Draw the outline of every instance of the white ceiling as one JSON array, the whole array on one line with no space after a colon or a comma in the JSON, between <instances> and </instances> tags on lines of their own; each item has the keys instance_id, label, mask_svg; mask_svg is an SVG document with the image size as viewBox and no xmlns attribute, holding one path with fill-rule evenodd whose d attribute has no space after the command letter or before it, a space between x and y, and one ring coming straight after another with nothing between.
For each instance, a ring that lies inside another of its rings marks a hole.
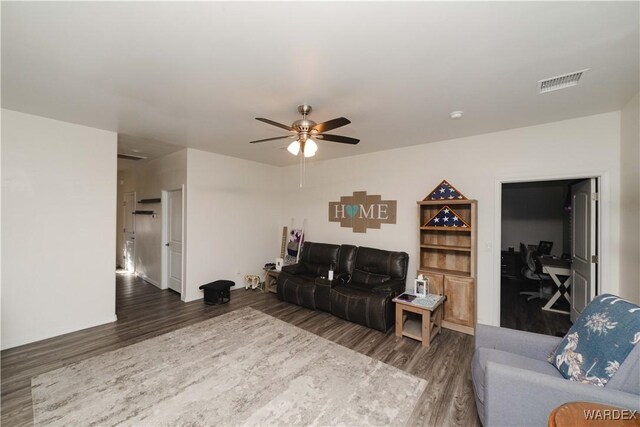
<instances>
[{"instance_id":1,"label":"white ceiling","mask_svg":"<svg viewBox=\"0 0 640 427\"><path fill-rule=\"evenodd\" d=\"M155 140L277 165L294 164L295 158L282 149L287 140L250 145L248 141L286 133L253 119L262 116L288 125L299 117L295 107L305 101L315 108L310 118L318 122L345 115L353 123L330 133L360 138L357 147L321 141L316 159L326 159L436 141L617 110L639 90L639 2L631 2L267 2L100 2L2 2L2 107L114 131L144 140ZM590 67L579 86L542 95L536 93L536 81ZM449 120L449 112L464 109L463 120Z\"/></svg>"}]
</instances>

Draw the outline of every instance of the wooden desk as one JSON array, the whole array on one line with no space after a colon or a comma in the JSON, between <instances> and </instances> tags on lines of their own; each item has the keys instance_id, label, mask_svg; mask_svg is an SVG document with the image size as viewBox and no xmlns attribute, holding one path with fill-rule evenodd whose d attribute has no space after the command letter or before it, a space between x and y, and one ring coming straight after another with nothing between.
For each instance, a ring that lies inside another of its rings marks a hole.
<instances>
[{"instance_id":1,"label":"wooden desk","mask_svg":"<svg viewBox=\"0 0 640 427\"><path fill-rule=\"evenodd\" d=\"M634 411L603 404L584 402L570 402L562 405L553 410L549 416L548 427L571 427L578 426L601 427L640 427L640 416Z\"/></svg>"},{"instance_id":2,"label":"wooden desk","mask_svg":"<svg viewBox=\"0 0 640 427\"><path fill-rule=\"evenodd\" d=\"M443 315L442 308L445 297L442 297L434 307L429 308L394 298L392 301L396 303L396 325L395 333L397 337L405 336L422 342L423 348L429 348L431 341L440 333ZM408 320L405 312L410 312L422 315L421 323L413 320Z\"/></svg>"},{"instance_id":3,"label":"wooden desk","mask_svg":"<svg viewBox=\"0 0 640 427\"><path fill-rule=\"evenodd\" d=\"M562 296L571 304L569 289L572 283L571 270L571 263L564 260L547 257L539 257L538 259L542 267L543 272L549 275L558 289L549 301L542 308L543 310L555 312L563 314L571 314L567 311L553 309L552 307L558 299ZM564 281L561 281L558 276L565 276Z\"/></svg>"}]
</instances>

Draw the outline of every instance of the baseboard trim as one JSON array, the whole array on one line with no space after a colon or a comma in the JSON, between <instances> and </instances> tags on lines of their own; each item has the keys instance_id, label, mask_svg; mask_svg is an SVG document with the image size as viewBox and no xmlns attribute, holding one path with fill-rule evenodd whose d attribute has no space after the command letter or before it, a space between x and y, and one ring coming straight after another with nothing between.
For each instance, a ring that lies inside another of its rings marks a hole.
<instances>
[{"instance_id":1,"label":"baseboard trim","mask_svg":"<svg viewBox=\"0 0 640 427\"><path fill-rule=\"evenodd\" d=\"M475 332L475 331L473 327L466 326L460 325L444 320L442 322L442 327L445 328L470 335L474 336Z\"/></svg>"},{"instance_id":2,"label":"baseboard trim","mask_svg":"<svg viewBox=\"0 0 640 427\"><path fill-rule=\"evenodd\" d=\"M159 289L163 289L162 288L158 281L152 279L145 275L141 273L136 272L136 276L149 283L159 288Z\"/></svg>"},{"instance_id":3,"label":"baseboard trim","mask_svg":"<svg viewBox=\"0 0 640 427\"><path fill-rule=\"evenodd\" d=\"M94 322L90 322L86 325L79 328L64 328L60 330L53 333L53 335L48 334L34 338L30 338L25 341L24 340L20 340L13 342L9 342L5 347L5 343L3 340L1 350L5 351L4 350L30 344L67 334L83 330L88 329L107 324L117 321L117 317L115 313L111 316L109 316L105 319L98 321Z\"/></svg>"}]
</instances>

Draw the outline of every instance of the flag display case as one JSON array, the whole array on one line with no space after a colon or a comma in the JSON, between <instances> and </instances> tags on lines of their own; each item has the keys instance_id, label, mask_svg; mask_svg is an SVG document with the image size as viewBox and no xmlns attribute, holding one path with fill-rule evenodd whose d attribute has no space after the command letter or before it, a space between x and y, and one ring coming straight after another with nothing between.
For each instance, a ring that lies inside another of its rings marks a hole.
<instances>
[{"instance_id":1,"label":"flag display case","mask_svg":"<svg viewBox=\"0 0 640 427\"><path fill-rule=\"evenodd\" d=\"M443 327L470 334L474 333L476 313L477 201L468 199L445 180L423 200L418 202L419 239L418 273L428 276L430 293L445 295Z\"/></svg>"}]
</instances>

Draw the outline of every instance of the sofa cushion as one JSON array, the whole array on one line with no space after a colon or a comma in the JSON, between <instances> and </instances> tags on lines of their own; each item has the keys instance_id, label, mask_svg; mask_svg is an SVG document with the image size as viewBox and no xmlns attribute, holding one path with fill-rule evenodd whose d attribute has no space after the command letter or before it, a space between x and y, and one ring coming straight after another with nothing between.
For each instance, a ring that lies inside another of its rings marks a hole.
<instances>
[{"instance_id":1,"label":"sofa cushion","mask_svg":"<svg viewBox=\"0 0 640 427\"><path fill-rule=\"evenodd\" d=\"M380 285L390 280L392 278L388 275L384 274L380 274L368 273L358 269L355 269L353 272L351 282L360 284L376 286L376 285Z\"/></svg>"},{"instance_id":2,"label":"sofa cushion","mask_svg":"<svg viewBox=\"0 0 640 427\"><path fill-rule=\"evenodd\" d=\"M396 252L364 247L361 247L357 250L355 266L355 270L359 270L365 273L381 275L387 275L394 279L405 279L407 270L408 256L405 252Z\"/></svg>"},{"instance_id":3,"label":"sofa cushion","mask_svg":"<svg viewBox=\"0 0 640 427\"><path fill-rule=\"evenodd\" d=\"M339 274L345 274L349 275L353 274L355 262L357 250L357 246L343 244L340 248L338 265L337 272Z\"/></svg>"},{"instance_id":4,"label":"sofa cushion","mask_svg":"<svg viewBox=\"0 0 640 427\"><path fill-rule=\"evenodd\" d=\"M337 266L339 254L340 246L338 245L310 242L308 241L304 243L300 257L300 262L311 267L307 268L310 272L319 265L327 266L327 268L331 265Z\"/></svg>"},{"instance_id":5,"label":"sofa cushion","mask_svg":"<svg viewBox=\"0 0 640 427\"><path fill-rule=\"evenodd\" d=\"M609 380L618 370L629 354L640 341L640 307L630 302L610 294L605 294L597 297L587 305L579 317L555 350L550 361L562 374L566 378L575 381L601 386L605 386Z\"/></svg>"}]
</instances>

